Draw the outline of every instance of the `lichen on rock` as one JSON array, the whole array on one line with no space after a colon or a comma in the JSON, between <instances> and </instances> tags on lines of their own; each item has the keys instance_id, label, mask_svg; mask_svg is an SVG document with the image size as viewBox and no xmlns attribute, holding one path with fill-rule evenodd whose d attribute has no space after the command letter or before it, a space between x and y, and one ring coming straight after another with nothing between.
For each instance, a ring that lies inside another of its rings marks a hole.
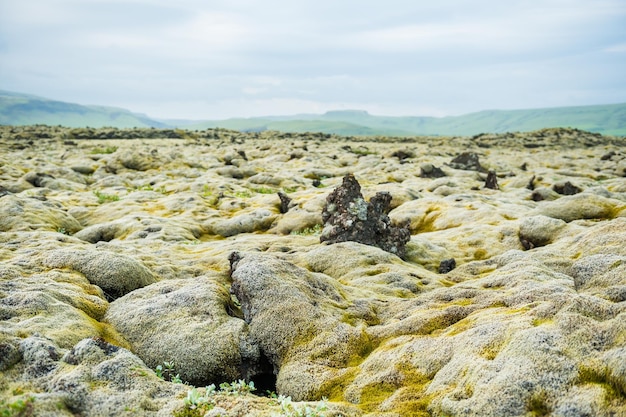
<instances>
[{"instance_id":1,"label":"lichen on rock","mask_svg":"<svg viewBox=\"0 0 626 417\"><path fill-rule=\"evenodd\" d=\"M319 242L326 242L330 244L348 241L353 241L377 247L403 258L406 254L405 245L410 239L410 232L408 227L395 227L391 225L391 219L387 216L392 198L388 192L379 192L371 199L369 203L365 201L361 193L361 187L353 174L344 176L342 185L338 187L328 196L322 214L322 219L325 223Z\"/></svg>"}]
</instances>

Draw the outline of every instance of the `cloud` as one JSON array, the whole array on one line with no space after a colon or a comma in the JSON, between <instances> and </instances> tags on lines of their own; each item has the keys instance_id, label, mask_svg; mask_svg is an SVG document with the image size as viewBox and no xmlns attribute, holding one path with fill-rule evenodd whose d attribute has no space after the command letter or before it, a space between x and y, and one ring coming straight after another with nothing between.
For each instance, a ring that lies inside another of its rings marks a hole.
<instances>
[{"instance_id":1,"label":"cloud","mask_svg":"<svg viewBox=\"0 0 626 417\"><path fill-rule=\"evenodd\" d=\"M190 117L243 116L268 112L309 112L334 106L407 114L414 111L455 114L487 108L510 108L626 101L625 81L626 3L620 0L558 0L493 2L485 0L445 0L429 2L354 0L337 1L237 0L183 0L175 2L162 0L0 0L0 88L37 94L68 101L114 105L162 117Z\"/></svg>"},{"instance_id":2,"label":"cloud","mask_svg":"<svg viewBox=\"0 0 626 417\"><path fill-rule=\"evenodd\" d=\"M609 46L605 48L604 49L605 52L614 53L622 53L626 52L626 43L621 43L623 44L617 44Z\"/></svg>"}]
</instances>

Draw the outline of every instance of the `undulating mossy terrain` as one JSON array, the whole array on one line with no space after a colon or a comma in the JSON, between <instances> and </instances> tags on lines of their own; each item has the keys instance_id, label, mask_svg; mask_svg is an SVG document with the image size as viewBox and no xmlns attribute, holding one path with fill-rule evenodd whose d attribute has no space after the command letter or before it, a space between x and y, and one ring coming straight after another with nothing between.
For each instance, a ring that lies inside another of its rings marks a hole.
<instances>
[{"instance_id":1,"label":"undulating mossy terrain","mask_svg":"<svg viewBox=\"0 0 626 417\"><path fill-rule=\"evenodd\" d=\"M544 129L526 133L478 134L473 136L363 137L319 133L241 132L227 129L81 128L38 126L0 126L0 416L369 416L619 416L626 412L626 139L575 129ZM384 229L401 230L402 249L368 239L342 241L340 227L359 229L368 220L386 240ZM345 199L337 190L349 178L359 182L360 192Z\"/></svg>"}]
</instances>

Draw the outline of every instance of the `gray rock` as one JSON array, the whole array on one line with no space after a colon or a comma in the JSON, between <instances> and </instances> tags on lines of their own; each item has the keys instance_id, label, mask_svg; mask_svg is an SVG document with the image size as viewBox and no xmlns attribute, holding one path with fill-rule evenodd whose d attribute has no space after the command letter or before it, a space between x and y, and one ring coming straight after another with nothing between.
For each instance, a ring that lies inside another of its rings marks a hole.
<instances>
[{"instance_id":1,"label":"gray rock","mask_svg":"<svg viewBox=\"0 0 626 417\"><path fill-rule=\"evenodd\" d=\"M526 241L531 246L527 246L527 249L544 246L552 242L561 230L566 227L566 222L562 220L541 215L528 217L521 220L519 234L522 242Z\"/></svg>"},{"instance_id":2,"label":"gray rock","mask_svg":"<svg viewBox=\"0 0 626 417\"><path fill-rule=\"evenodd\" d=\"M451 159L450 166L456 169L477 171L482 172L486 172L486 170L480 163L478 154L474 152L464 152Z\"/></svg>"},{"instance_id":3,"label":"gray rock","mask_svg":"<svg viewBox=\"0 0 626 417\"><path fill-rule=\"evenodd\" d=\"M597 291L603 288L621 285L626 285L626 256L622 256L609 254L599 254L584 257L574 262L571 268L571 274L574 280L577 290Z\"/></svg>"},{"instance_id":4,"label":"gray rock","mask_svg":"<svg viewBox=\"0 0 626 417\"><path fill-rule=\"evenodd\" d=\"M91 250L56 250L47 254L42 261L47 268L70 268L83 274L91 283L100 287L110 299L118 298L134 290L156 282L156 277L141 263L127 256L107 251Z\"/></svg>"},{"instance_id":5,"label":"gray rock","mask_svg":"<svg viewBox=\"0 0 626 417\"><path fill-rule=\"evenodd\" d=\"M0 332L0 372L8 370L22 359L22 353L19 348L20 339L15 337L11 337L4 334Z\"/></svg>"},{"instance_id":6,"label":"gray rock","mask_svg":"<svg viewBox=\"0 0 626 417\"><path fill-rule=\"evenodd\" d=\"M262 352L274 367L277 378L276 385L278 392L290 396L295 400L320 398L323 384L335 368L344 366L367 345L367 337L359 330L339 320L342 314L341 306L347 306L339 288L339 284L320 274L313 274L290 263L272 257L248 253L231 255L231 274L233 281L231 290L240 302L245 321L249 326L250 337L259 345Z\"/></svg>"},{"instance_id":7,"label":"gray rock","mask_svg":"<svg viewBox=\"0 0 626 417\"><path fill-rule=\"evenodd\" d=\"M200 277L193 279L163 281L135 291L111 303L105 318L132 345L132 349L152 369L166 361L175 362L175 371L185 381L198 386L214 384L241 379L252 380L257 374L262 373L259 347L248 340L248 328L244 321L237 317L237 308L231 299L226 287L219 282L219 277Z\"/></svg>"},{"instance_id":8,"label":"gray rock","mask_svg":"<svg viewBox=\"0 0 626 417\"><path fill-rule=\"evenodd\" d=\"M269 229L278 215L272 211L264 208L261 208L248 211L228 219L223 219L219 218L210 220L203 226L208 233L228 237L237 235L243 233L249 233L263 231Z\"/></svg>"},{"instance_id":9,"label":"gray rock","mask_svg":"<svg viewBox=\"0 0 626 417\"><path fill-rule=\"evenodd\" d=\"M34 198L24 197L17 195L7 195L2 198L2 204L0 204L0 232L40 230L59 231L71 234L76 232L82 228L79 222L69 214L59 205L51 201L41 200Z\"/></svg>"},{"instance_id":10,"label":"gray rock","mask_svg":"<svg viewBox=\"0 0 626 417\"><path fill-rule=\"evenodd\" d=\"M620 212L626 210L626 203L618 200L603 197L593 194L581 193L579 194L562 197L557 200L543 203L538 206L536 213L539 214L568 222L581 219L611 219L618 216Z\"/></svg>"}]
</instances>

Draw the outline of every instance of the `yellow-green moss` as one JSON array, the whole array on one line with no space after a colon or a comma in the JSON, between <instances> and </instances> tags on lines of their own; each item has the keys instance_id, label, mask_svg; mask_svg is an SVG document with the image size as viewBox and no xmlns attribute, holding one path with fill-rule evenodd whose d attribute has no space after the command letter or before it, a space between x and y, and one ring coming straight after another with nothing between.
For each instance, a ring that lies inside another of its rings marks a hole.
<instances>
[{"instance_id":1,"label":"yellow-green moss","mask_svg":"<svg viewBox=\"0 0 626 417\"><path fill-rule=\"evenodd\" d=\"M372 412L377 411L380 404L392 395L397 390L397 386L387 382L376 382L378 383L369 384L362 389L360 399L359 408L365 412Z\"/></svg>"},{"instance_id":2,"label":"yellow-green moss","mask_svg":"<svg viewBox=\"0 0 626 417\"><path fill-rule=\"evenodd\" d=\"M98 322L92 319L93 326L97 329L98 333L96 336L101 337L105 341L110 344L130 350L131 348L128 342L110 325L106 323Z\"/></svg>"},{"instance_id":3,"label":"yellow-green moss","mask_svg":"<svg viewBox=\"0 0 626 417\"><path fill-rule=\"evenodd\" d=\"M358 350L348 359L347 364L348 367L352 367L357 366L363 362L376 348L381 343L372 339L364 333Z\"/></svg>"},{"instance_id":4,"label":"yellow-green moss","mask_svg":"<svg viewBox=\"0 0 626 417\"><path fill-rule=\"evenodd\" d=\"M354 367L345 370L341 376L324 382L319 389L319 393L321 397L325 397L332 402L346 402L344 394L346 389L356 378L359 372L358 368Z\"/></svg>"},{"instance_id":5,"label":"yellow-green moss","mask_svg":"<svg viewBox=\"0 0 626 417\"><path fill-rule=\"evenodd\" d=\"M501 346L495 346L489 345L484 347L483 348L483 349L479 351L479 355L488 360L494 360L497 356L501 350Z\"/></svg>"},{"instance_id":6,"label":"yellow-green moss","mask_svg":"<svg viewBox=\"0 0 626 417\"><path fill-rule=\"evenodd\" d=\"M608 402L620 398L621 400L626 399L626 385L619 379L613 376L611 369L607 366L601 365L594 366L580 365L578 371L578 384L596 384L602 387L605 392L605 400Z\"/></svg>"},{"instance_id":7,"label":"yellow-green moss","mask_svg":"<svg viewBox=\"0 0 626 417\"><path fill-rule=\"evenodd\" d=\"M466 306L471 305L473 304L473 300L470 298L458 298L460 299L456 299L449 303L451 305Z\"/></svg>"},{"instance_id":8,"label":"yellow-green moss","mask_svg":"<svg viewBox=\"0 0 626 417\"><path fill-rule=\"evenodd\" d=\"M461 333L471 328L475 325L475 321L470 318L465 318L455 323L446 330L446 335L453 336Z\"/></svg>"},{"instance_id":9,"label":"yellow-green moss","mask_svg":"<svg viewBox=\"0 0 626 417\"><path fill-rule=\"evenodd\" d=\"M403 416L412 417L422 417L431 416L427 410L428 406L433 399L433 395L426 395L425 392L431 381L429 378L408 362L401 362L394 367L399 371L403 378L401 385L394 397L393 402L393 411Z\"/></svg>"},{"instance_id":10,"label":"yellow-green moss","mask_svg":"<svg viewBox=\"0 0 626 417\"><path fill-rule=\"evenodd\" d=\"M534 392L530 397L527 402L526 407L527 412L526 417L541 417L549 415L551 411L547 403L547 395L544 390L539 390L541 391Z\"/></svg>"},{"instance_id":11,"label":"yellow-green moss","mask_svg":"<svg viewBox=\"0 0 626 417\"><path fill-rule=\"evenodd\" d=\"M473 258L476 260L483 260L488 258L488 253L486 250L482 249L476 249L478 250L474 251Z\"/></svg>"},{"instance_id":12,"label":"yellow-green moss","mask_svg":"<svg viewBox=\"0 0 626 417\"><path fill-rule=\"evenodd\" d=\"M553 324L554 322L554 320L550 318L534 318L532 321L532 325L536 327L545 324Z\"/></svg>"}]
</instances>

